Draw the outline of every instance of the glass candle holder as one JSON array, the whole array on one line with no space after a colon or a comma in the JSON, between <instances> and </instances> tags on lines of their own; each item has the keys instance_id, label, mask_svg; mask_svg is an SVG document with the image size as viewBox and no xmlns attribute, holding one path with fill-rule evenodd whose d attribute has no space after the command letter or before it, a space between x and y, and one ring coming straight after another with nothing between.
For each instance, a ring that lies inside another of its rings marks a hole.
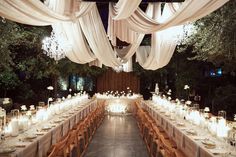
<instances>
[{"instance_id":1,"label":"glass candle holder","mask_svg":"<svg viewBox=\"0 0 236 157\"><path fill-rule=\"evenodd\" d=\"M221 118L226 119L226 111L222 110L221 110L219 111L218 112L218 118L223 119Z\"/></svg>"},{"instance_id":2,"label":"glass candle holder","mask_svg":"<svg viewBox=\"0 0 236 157\"><path fill-rule=\"evenodd\" d=\"M198 104L193 104L193 108L195 111L199 111L200 107L200 105Z\"/></svg>"},{"instance_id":3,"label":"glass candle holder","mask_svg":"<svg viewBox=\"0 0 236 157\"><path fill-rule=\"evenodd\" d=\"M15 109L11 110L11 117L14 118L18 118L20 114L20 111L18 109Z\"/></svg>"}]
</instances>

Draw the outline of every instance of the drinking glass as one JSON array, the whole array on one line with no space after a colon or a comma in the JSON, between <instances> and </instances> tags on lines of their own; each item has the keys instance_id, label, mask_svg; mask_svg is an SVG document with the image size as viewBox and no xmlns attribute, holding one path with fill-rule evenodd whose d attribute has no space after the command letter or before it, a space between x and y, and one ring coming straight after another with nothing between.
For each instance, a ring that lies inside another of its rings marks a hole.
<instances>
[{"instance_id":1,"label":"drinking glass","mask_svg":"<svg viewBox=\"0 0 236 157\"><path fill-rule=\"evenodd\" d=\"M222 110L220 111L218 111L218 118L222 118L226 119L226 111Z\"/></svg>"},{"instance_id":2,"label":"drinking glass","mask_svg":"<svg viewBox=\"0 0 236 157\"><path fill-rule=\"evenodd\" d=\"M197 103L193 105L193 109L196 111L199 111L200 108L199 103L198 105Z\"/></svg>"},{"instance_id":3,"label":"drinking glass","mask_svg":"<svg viewBox=\"0 0 236 157\"><path fill-rule=\"evenodd\" d=\"M14 109L12 110L11 111L11 117L14 118L18 118L20 113L18 109Z\"/></svg>"}]
</instances>

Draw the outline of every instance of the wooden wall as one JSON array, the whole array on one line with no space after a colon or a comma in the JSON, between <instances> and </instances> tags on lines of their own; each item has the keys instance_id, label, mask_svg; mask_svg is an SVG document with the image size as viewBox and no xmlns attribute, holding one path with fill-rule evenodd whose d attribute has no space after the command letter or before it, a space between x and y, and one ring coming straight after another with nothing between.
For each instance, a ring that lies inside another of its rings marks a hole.
<instances>
[{"instance_id":1,"label":"wooden wall","mask_svg":"<svg viewBox=\"0 0 236 157\"><path fill-rule=\"evenodd\" d=\"M114 70L110 69L109 69L102 75L97 78L97 92L104 92L113 90L114 91L127 91L127 87L130 87L131 90L136 93L139 93L140 89L140 80L137 76L130 72L131 73L122 72L116 73Z\"/></svg>"}]
</instances>

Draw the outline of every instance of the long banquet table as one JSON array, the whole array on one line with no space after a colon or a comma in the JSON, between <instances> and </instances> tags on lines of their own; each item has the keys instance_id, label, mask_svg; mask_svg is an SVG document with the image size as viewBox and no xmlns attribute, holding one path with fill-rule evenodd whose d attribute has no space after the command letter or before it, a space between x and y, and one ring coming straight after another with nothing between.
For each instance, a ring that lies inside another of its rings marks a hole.
<instances>
[{"instance_id":1,"label":"long banquet table","mask_svg":"<svg viewBox=\"0 0 236 157\"><path fill-rule=\"evenodd\" d=\"M235 150L231 152L233 154L228 154L230 147L234 148L228 144L227 144L221 139L217 138L210 134L207 130L199 128L199 127L190 123L183 119L177 117L171 118L169 114L166 114L168 111L166 113L162 110L159 109L154 106L152 101L142 101L141 103L142 107L146 109L152 117L160 122L163 128L169 136L170 137L176 142L178 148L179 148L189 157L211 157L215 156L220 157L236 157ZM215 148L206 148L208 147L201 142L205 139L209 139L215 142L216 146ZM195 135L191 134L187 131L191 129L196 131L197 135Z\"/></svg>"},{"instance_id":2,"label":"long banquet table","mask_svg":"<svg viewBox=\"0 0 236 157\"><path fill-rule=\"evenodd\" d=\"M88 113L95 109L95 108L97 104L97 100L89 100L91 101L84 102L69 110L64 113L55 116L49 120L49 121L38 124L33 125L30 129L20 134L16 137L8 137L0 144L0 148L6 146L11 146L15 147L14 151L10 153L4 154L0 154L0 157L42 157L46 156L47 152L51 146L52 145L56 143L62 137L67 134L69 130L73 128L73 126L77 124L80 120L87 116ZM32 133L37 135L37 137L30 139L25 139L25 138L27 134L32 134ZM47 129L39 132L38 131L42 129L42 128ZM45 128L45 127L45 126L49 128Z\"/></svg>"}]
</instances>

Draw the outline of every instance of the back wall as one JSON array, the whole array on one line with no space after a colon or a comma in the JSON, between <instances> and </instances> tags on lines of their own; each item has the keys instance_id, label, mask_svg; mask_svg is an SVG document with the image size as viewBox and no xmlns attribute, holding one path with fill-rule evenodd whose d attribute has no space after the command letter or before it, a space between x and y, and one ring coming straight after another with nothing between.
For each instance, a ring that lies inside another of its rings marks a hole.
<instances>
[{"instance_id":1,"label":"back wall","mask_svg":"<svg viewBox=\"0 0 236 157\"><path fill-rule=\"evenodd\" d=\"M97 78L97 92L101 92L100 93L113 90L114 91L123 91L127 92L127 87L129 87L133 92L138 93L139 93L140 89L140 80L134 73L130 72L128 73L124 72L120 72L118 73L113 70L110 67L107 71Z\"/></svg>"}]
</instances>

